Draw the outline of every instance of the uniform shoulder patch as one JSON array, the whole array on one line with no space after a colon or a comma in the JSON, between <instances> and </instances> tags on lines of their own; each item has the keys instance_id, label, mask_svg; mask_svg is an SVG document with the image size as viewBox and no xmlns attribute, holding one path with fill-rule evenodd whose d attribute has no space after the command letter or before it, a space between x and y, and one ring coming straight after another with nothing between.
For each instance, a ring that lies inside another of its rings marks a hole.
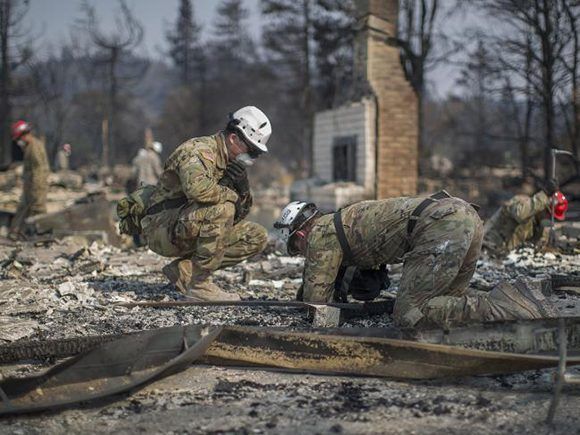
<instances>
[{"instance_id":1,"label":"uniform shoulder patch","mask_svg":"<svg viewBox=\"0 0 580 435\"><path fill-rule=\"evenodd\" d=\"M199 154L202 159L215 163L216 159L215 154L210 150L206 148L201 148L203 149L199 149Z\"/></svg>"}]
</instances>

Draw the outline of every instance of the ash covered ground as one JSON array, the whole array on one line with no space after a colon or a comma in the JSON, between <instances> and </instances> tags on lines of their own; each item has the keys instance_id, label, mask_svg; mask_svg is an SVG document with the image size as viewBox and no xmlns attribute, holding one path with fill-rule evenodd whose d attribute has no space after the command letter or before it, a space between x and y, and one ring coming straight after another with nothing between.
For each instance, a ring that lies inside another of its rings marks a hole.
<instances>
[{"instance_id":1,"label":"ash covered ground","mask_svg":"<svg viewBox=\"0 0 580 435\"><path fill-rule=\"evenodd\" d=\"M481 377L442 382L398 382L372 378L329 377L195 366L187 371L155 383L130 397L85 408L67 410L61 413L3 419L0 433L84 433L88 432L207 433L385 433L455 433L546 432L577 433L580 429L580 390L569 389L558 412L556 429L542 425L551 396L552 383L550 370L498 377ZM307 313L293 309L211 307L127 308L116 305L129 302L175 300L181 297L166 281L160 270L167 260L145 249L125 250L95 242L89 245L83 238L70 237L56 241L7 243L0 246L0 343L22 340L37 340L129 332L181 324L257 325L305 329L311 327ZM226 290L238 293L244 299L269 299L292 300L300 283L302 263L299 259L279 256L270 252L238 266L217 273L215 281ZM503 279L554 273L573 274L580 270L579 255L542 254L525 247L502 261L481 259L471 284L477 289L489 289ZM563 315L580 316L580 296L570 292L556 292L550 297ZM3 376L20 376L45 367L53 361L43 364L0 367ZM391 322L388 315L348 321L341 326L389 326ZM395 265L391 270L392 285L385 297L396 295L401 268Z\"/></svg>"}]
</instances>

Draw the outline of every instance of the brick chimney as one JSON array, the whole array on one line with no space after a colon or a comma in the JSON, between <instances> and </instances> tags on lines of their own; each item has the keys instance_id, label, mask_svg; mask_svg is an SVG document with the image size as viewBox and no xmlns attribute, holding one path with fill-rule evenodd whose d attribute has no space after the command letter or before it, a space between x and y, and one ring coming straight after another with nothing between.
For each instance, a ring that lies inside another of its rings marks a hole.
<instances>
[{"instance_id":1,"label":"brick chimney","mask_svg":"<svg viewBox=\"0 0 580 435\"><path fill-rule=\"evenodd\" d=\"M374 94L377 105L376 132L376 186L375 190L377 199L399 196L413 195L417 193L418 169L418 101L410 83L406 79L400 60L400 50L390 42L389 38L396 36L398 13L398 0L355 0L358 20L357 25L358 33L355 48L355 77L360 81L367 83Z\"/></svg>"}]
</instances>

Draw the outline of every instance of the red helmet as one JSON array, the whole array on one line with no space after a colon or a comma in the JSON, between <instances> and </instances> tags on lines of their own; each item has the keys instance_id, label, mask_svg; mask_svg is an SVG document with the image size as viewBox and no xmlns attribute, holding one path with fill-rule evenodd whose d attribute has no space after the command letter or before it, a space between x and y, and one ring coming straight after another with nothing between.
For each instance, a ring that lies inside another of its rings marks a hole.
<instances>
[{"instance_id":1,"label":"red helmet","mask_svg":"<svg viewBox=\"0 0 580 435\"><path fill-rule=\"evenodd\" d=\"M559 191L557 191L553 194L552 199L554 217L559 220L565 220L565 213L568 208L568 201L564 194Z\"/></svg>"},{"instance_id":2,"label":"red helmet","mask_svg":"<svg viewBox=\"0 0 580 435\"><path fill-rule=\"evenodd\" d=\"M11 127L11 132L12 140L16 141L17 140L22 136L27 133L31 132L31 125L27 122L23 120L19 120L15 122L14 122Z\"/></svg>"}]
</instances>

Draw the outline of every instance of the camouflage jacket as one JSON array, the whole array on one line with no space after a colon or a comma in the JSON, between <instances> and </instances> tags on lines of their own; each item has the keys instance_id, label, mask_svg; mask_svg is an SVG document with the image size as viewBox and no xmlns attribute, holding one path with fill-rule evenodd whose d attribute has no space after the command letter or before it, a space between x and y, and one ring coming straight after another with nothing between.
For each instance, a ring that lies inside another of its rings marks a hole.
<instances>
[{"instance_id":1,"label":"camouflage jacket","mask_svg":"<svg viewBox=\"0 0 580 435\"><path fill-rule=\"evenodd\" d=\"M25 147L24 152L23 177L23 201L33 213L46 212L46 199L48 188L47 178L50 170L44 142L33 136L31 142Z\"/></svg>"},{"instance_id":2,"label":"camouflage jacket","mask_svg":"<svg viewBox=\"0 0 580 435\"><path fill-rule=\"evenodd\" d=\"M303 277L303 300L314 302L327 302L332 300L336 276L341 265L347 266L354 265L364 269L368 269L383 264L392 264L402 261L402 257L409 249L409 242L407 234L407 224L409 217L414 210L424 199L420 197L403 197L374 201L364 201L342 209L342 218L344 230L353 254L352 264L343 259L343 253L333 223L333 214L324 215L315 222L309 235Z\"/></svg>"},{"instance_id":3,"label":"camouflage jacket","mask_svg":"<svg viewBox=\"0 0 580 435\"><path fill-rule=\"evenodd\" d=\"M223 136L220 132L212 136L193 138L183 143L170 155L165 164L155 190L150 199L149 207L164 201L185 196L189 202L195 202L200 204L209 205L221 203L228 201L235 203L238 197L234 191L218 183L223 176L228 160L227 151Z\"/></svg>"},{"instance_id":4,"label":"camouflage jacket","mask_svg":"<svg viewBox=\"0 0 580 435\"><path fill-rule=\"evenodd\" d=\"M548 210L549 204L549 198L542 190L531 197L524 195L516 195L496 211L490 219L486 222L485 227L484 246L495 254L504 254L519 246L525 242L532 239L540 234L541 220Z\"/></svg>"}]
</instances>

